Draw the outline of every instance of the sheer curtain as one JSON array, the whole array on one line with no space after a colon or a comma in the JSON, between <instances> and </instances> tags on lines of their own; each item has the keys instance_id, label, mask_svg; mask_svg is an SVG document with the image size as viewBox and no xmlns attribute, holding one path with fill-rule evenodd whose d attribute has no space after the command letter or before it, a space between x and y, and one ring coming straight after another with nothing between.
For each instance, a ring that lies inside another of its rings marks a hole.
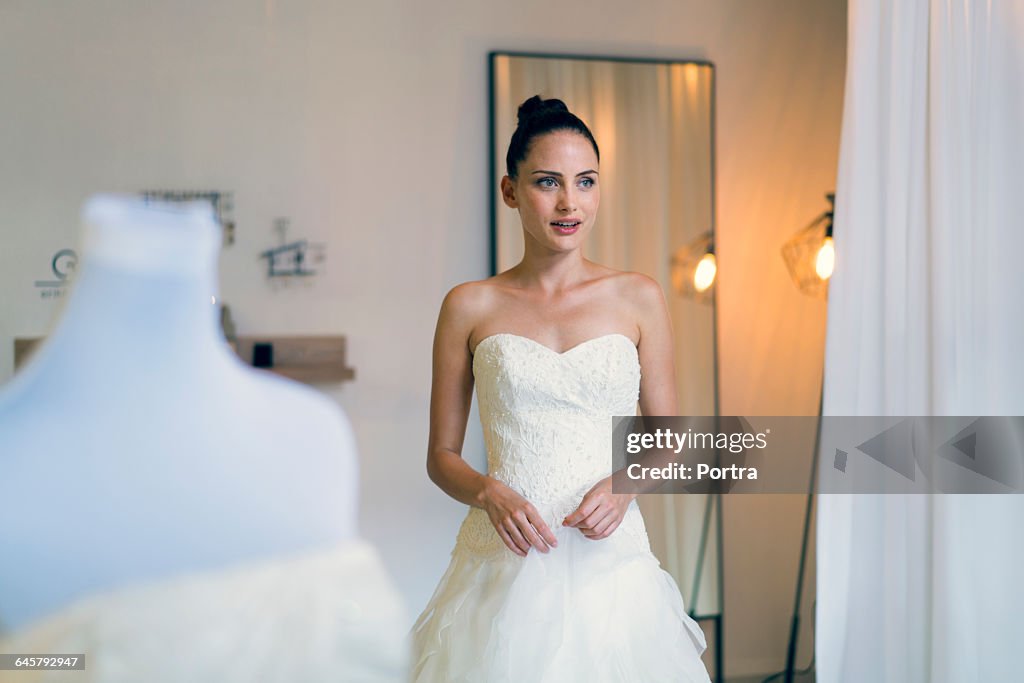
<instances>
[{"instance_id":1,"label":"sheer curtain","mask_svg":"<svg viewBox=\"0 0 1024 683\"><path fill-rule=\"evenodd\" d=\"M1020 195L1024 190L1024 0L850 0L849 49L835 226L838 261L831 285L825 375L825 415L1024 415L1024 224ZM939 495L935 496L821 495L818 517L817 679L824 682L970 683L1024 681L1024 496Z\"/></svg>"}]
</instances>

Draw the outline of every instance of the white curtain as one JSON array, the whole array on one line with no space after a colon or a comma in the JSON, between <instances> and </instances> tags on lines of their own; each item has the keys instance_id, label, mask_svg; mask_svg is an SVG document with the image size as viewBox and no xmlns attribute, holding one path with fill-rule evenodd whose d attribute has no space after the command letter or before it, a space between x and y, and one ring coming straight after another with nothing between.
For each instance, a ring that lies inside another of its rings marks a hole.
<instances>
[{"instance_id":1,"label":"white curtain","mask_svg":"<svg viewBox=\"0 0 1024 683\"><path fill-rule=\"evenodd\" d=\"M824 410L826 415L1024 415L1024 112L1024 0L850 0L849 48L835 226L838 260L830 291ZM821 495L818 516L817 676L824 683L992 683L1024 680L1024 495Z\"/></svg>"}]
</instances>

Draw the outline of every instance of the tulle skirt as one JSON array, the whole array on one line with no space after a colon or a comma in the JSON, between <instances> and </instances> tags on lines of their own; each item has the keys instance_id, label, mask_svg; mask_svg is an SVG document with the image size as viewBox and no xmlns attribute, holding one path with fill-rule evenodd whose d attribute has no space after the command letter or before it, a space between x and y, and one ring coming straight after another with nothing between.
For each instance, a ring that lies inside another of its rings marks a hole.
<instances>
[{"instance_id":1,"label":"tulle skirt","mask_svg":"<svg viewBox=\"0 0 1024 683\"><path fill-rule=\"evenodd\" d=\"M419 683L492 683L645 682L709 682L709 676L700 657L706 648L704 634L687 612L675 582L645 546L620 528L605 540L588 540L576 528L558 527L554 531L559 545L546 554L531 549L525 559L502 547L498 553L480 554L457 543L449 566L427 606L413 628L413 680Z\"/></svg>"}]
</instances>

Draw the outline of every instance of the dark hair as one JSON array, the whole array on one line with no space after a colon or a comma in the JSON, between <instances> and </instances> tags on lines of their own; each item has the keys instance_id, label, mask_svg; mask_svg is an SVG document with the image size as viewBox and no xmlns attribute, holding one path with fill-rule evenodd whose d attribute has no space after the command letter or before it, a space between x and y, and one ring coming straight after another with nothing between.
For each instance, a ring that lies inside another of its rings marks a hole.
<instances>
[{"instance_id":1,"label":"dark hair","mask_svg":"<svg viewBox=\"0 0 1024 683\"><path fill-rule=\"evenodd\" d=\"M511 139L506 156L506 165L507 175L511 178L517 178L519 165L526 157L533 140L551 132L565 130L575 132L585 137L591 144L599 161L600 157L597 143L588 127L576 116L570 112L564 102L558 99L542 99L538 94L521 103L518 109L518 125Z\"/></svg>"}]
</instances>

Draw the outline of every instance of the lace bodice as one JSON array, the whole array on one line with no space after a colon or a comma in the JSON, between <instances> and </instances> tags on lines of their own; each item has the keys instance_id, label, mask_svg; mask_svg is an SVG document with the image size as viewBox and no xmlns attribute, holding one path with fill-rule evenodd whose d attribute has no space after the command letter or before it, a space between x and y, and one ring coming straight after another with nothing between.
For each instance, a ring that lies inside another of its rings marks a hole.
<instances>
[{"instance_id":1,"label":"lace bodice","mask_svg":"<svg viewBox=\"0 0 1024 683\"><path fill-rule=\"evenodd\" d=\"M476 348L473 365L480 415L487 451L488 473L520 493L535 506L552 529L560 527L562 519L577 507L588 489L612 473L612 415L635 415L641 372L637 351L630 339L618 333L592 338L560 354L529 338L511 334L496 334L483 339ZM472 508L460 531L456 550L491 555L504 551L514 556L501 542L483 509ZM616 533L633 534L643 547L649 548L638 508L634 502Z\"/></svg>"}]
</instances>

